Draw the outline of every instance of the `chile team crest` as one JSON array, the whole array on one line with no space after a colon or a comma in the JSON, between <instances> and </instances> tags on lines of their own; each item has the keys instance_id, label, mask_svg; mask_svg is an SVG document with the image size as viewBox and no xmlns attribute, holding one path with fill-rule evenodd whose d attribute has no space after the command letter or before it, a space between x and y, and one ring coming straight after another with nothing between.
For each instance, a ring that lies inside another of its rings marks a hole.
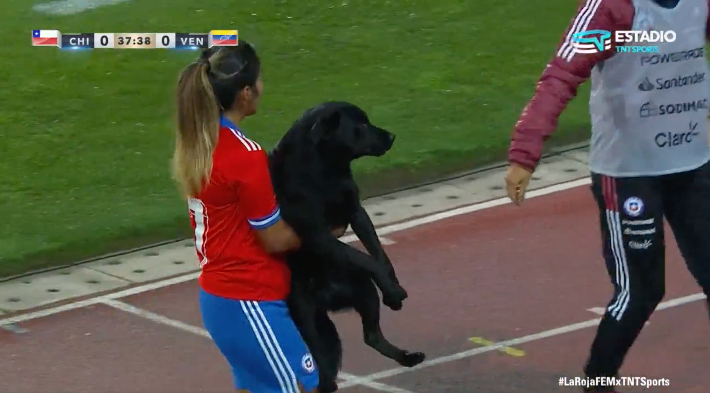
<instances>
[{"instance_id":1,"label":"chile team crest","mask_svg":"<svg viewBox=\"0 0 710 393\"><path fill-rule=\"evenodd\" d=\"M312 373L315 369L315 367L312 356L309 354L305 354L302 360L302 366L305 371L309 373Z\"/></svg>"},{"instance_id":2,"label":"chile team crest","mask_svg":"<svg viewBox=\"0 0 710 393\"><path fill-rule=\"evenodd\" d=\"M643 210L643 203L641 199L636 197L629 197L624 203L624 209L626 213L630 216L635 217L639 216Z\"/></svg>"}]
</instances>

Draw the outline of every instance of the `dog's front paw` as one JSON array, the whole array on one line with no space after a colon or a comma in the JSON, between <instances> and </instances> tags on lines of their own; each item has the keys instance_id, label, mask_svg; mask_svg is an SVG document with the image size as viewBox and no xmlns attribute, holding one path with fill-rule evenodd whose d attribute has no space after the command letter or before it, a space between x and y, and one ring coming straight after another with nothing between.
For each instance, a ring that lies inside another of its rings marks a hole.
<instances>
[{"instance_id":1,"label":"dog's front paw","mask_svg":"<svg viewBox=\"0 0 710 393\"><path fill-rule=\"evenodd\" d=\"M416 352L412 353L408 352L399 360L399 364L405 367L413 367L421 363L425 360L425 354L421 352Z\"/></svg>"},{"instance_id":2,"label":"dog's front paw","mask_svg":"<svg viewBox=\"0 0 710 393\"><path fill-rule=\"evenodd\" d=\"M318 392L321 393L332 393L338 390L338 386L336 381L334 380L320 380L319 383Z\"/></svg>"},{"instance_id":3,"label":"dog's front paw","mask_svg":"<svg viewBox=\"0 0 710 393\"><path fill-rule=\"evenodd\" d=\"M389 308L395 311L401 310L404 301L408 296L407 292L400 285L396 285L390 290L383 294L383 304Z\"/></svg>"}]
</instances>

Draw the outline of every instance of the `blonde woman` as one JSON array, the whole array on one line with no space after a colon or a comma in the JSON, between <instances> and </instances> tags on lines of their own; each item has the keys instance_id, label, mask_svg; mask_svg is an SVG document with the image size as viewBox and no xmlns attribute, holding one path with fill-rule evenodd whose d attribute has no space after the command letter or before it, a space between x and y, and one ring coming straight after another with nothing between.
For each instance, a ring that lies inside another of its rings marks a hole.
<instances>
[{"instance_id":1,"label":"blonde woman","mask_svg":"<svg viewBox=\"0 0 710 393\"><path fill-rule=\"evenodd\" d=\"M308 349L292 320L285 301L290 291L290 272L284 260L284 253L298 249L301 243L293 229L281 219L268 170L268 157L260 144L249 138L239 126L242 120L256 112L263 89L260 61L253 47L245 42L236 47L213 48L204 52L198 61L187 66L180 78L177 91L178 126L174 162L176 176L188 201L191 223L194 230L196 251L201 266L199 302L204 326L231 367L237 391L244 393L290 393L317 392L318 372ZM342 235L345 229L336 229L336 236Z\"/></svg>"}]
</instances>

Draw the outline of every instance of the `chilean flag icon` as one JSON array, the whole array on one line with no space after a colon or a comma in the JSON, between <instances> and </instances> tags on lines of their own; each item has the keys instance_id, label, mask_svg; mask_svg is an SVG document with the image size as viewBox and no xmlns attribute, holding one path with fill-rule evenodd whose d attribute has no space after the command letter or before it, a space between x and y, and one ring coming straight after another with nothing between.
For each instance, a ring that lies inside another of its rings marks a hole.
<instances>
[{"instance_id":1,"label":"chilean flag icon","mask_svg":"<svg viewBox=\"0 0 710 393\"><path fill-rule=\"evenodd\" d=\"M60 33L56 30L33 30L32 35L32 42L33 46L58 46L58 41Z\"/></svg>"}]
</instances>

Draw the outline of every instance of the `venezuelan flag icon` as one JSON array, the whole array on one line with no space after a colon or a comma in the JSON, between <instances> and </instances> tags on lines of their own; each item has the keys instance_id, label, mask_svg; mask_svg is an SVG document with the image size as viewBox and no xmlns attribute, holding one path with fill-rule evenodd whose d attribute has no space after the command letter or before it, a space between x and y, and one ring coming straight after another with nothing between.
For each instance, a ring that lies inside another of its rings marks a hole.
<instances>
[{"instance_id":1,"label":"venezuelan flag icon","mask_svg":"<svg viewBox=\"0 0 710 393\"><path fill-rule=\"evenodd\" d=\"M209 47L216 46L238 46L238 30L211 30L209 36Z\"/></svg>"}]
</instances>

